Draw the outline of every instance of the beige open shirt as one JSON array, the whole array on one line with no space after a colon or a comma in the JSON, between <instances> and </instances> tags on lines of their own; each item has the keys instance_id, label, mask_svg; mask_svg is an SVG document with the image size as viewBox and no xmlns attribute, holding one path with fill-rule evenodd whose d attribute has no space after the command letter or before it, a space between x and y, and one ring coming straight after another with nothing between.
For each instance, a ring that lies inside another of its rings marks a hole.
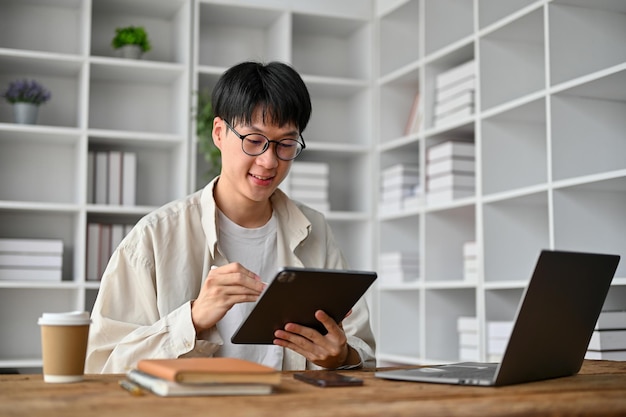
<instances>
[{"instance_id":1,"label":"beige open shirt","mask_svg":"<svg viewBox=\"0 0 626 417\"><path fill-rule=\"evenodd\" d=\"M185 356L211 356L229 335L221 335L214 327L197 336L191 318L191 300L196 298L211 266L229 263L217 250L217 235L216 210L213 194L214 180L203 189L183 199L168 204L141 219L113 254L103 276L99 292L93 309L86 365L86 373L122 373L135 366L138 360L146 358L173 358ZM278 265L335 269L346 269L347 265L323 215L291 200L278 189L271 199L278 222ZM352 313L343 323L348 342L359 354L365 367L375 367L375 343L370 325L367 305L362 298L354 307ZM317 369L315 365L307 362L303 356L287 349L283 361L283 370Z\"/></svg>"}]
</instances>

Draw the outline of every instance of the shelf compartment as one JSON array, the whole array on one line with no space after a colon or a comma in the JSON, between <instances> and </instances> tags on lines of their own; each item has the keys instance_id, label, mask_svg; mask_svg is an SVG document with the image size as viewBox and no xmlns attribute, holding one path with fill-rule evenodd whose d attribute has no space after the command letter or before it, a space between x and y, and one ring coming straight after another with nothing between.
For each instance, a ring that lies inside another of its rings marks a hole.
<instances>
[{"instance_id":1,"label":"shelf compartment","mask_svg":"<svg viewBox=\"0 0 626 417\"><path fill-rule=\"evenodd\" d=\"M523 288L511 289L490 289L485 291L485 308L486 322L493 321L511 321L515 320L519 304L522 298L524 290ZM530 274L532 274L532 269L528 271L528 278L530 278Z\"/></svg>"},{"instance_id":2,"label":"shelf compartment","mask_svg":"<svg viewBox=\"0 0 626 417\"><path fill-rule=\"evenodd\" d=\"M78 193L80 177L75 173L78 172L81 143L78 137L70 135L61 135L50 140L50 135L43 132L0 131L0 176L2 183L0 194L0 200L45 203L79 203Z\"/></svg>"},{"instance_id":3,"label":"shelf compartment","mask_svg":"<svg viewBox=\"0 0 626 417\"><path fill-rule=\"evenodd\" d=\"M622 258L626 257L626 201L626 176L602 181L597 181L554 190L554 233L555 247L559 249L620 254ZM626 262L621 262L616 273L616 277L626 277Z\"/></svg>"},{"instance_id":4,"label":"shelf compartment","mask_svg":"<svg viewBox=\"0 0 626 417\"><path fill-rule=\"evenodd\" d=\"M41 340L40 331L37 321L43 312L60 312L82 310L82 306L77 306L75 302L75 289L39 289L29 288L25 289L3 288L0 292L0 317L11 318L0 321L0 332L3 336L0 340L0 359L4 361L10 360L15 361L37 358L41 359Z\"/></svg>"},{"instance_id":5,"label":"shelf compartment","mask_svg":"<svg viewBox=\"0 0 626 417\"><path fill-rule=\"evenodd\" d=\"M426 281L464 281L464 269L463 246L467 241L476 241L475 210L475 205L461 207L425 213L425 239L428 243L425 247L424 260L425 273L424 277Z\"/></svg>"},{"instance_id":6,"label":"shelf compartment","mask_svg":"<svg viewBox=\"0 0 626 417\"><path fill-rule=\"evenodd\" d=\"M36 239L59 239L63 242L62 282L74 282L74 273L78 260L74 255L77 232L80 228L78 224L79 216L75 213L35 211L3 209L0 212L0 237L5 238ZM31 286L36 284L59 285L59 282L43 281L10 281L14 282L23 282L24 286ZM2 289L0 293L4 293L6 289Z\"/></svg>"},{"instance_id":7,"label":"shelf compartment","mask_svg":"<svg viewBox=\"0 0 626 417\"><path fill-rule=\"evenodd\" d=\"M83 64L79 60L73 59L58 58L43 59L37 56L23 55L0 55L0 85L3 91L10 82L20 79L34 79L52 93L49 101L39 106L37 125L65 127L79 127L79 116L81 105L80 81L84 76ZM13 122L13 116L11 104L0 105L0 122Z\"/></svg>"},{"instance_id":8,"label":"shelf compartment","mask_svg":"<svg viewBox=\"0 0 626 417\"><path fill-rule=\"evenodd\" d=\"M428 57L424 72L424 85L422 89L423 99L423 115L424 119L423 126L427 129L433 129L435 126L435 110L437 98L437 77L442 73L474 60L475 56L473 42L463 46L441 56ZM455 127L460 123L465 124L468 120L472 120L476 111L476 99L474 99L474 110L471 116L455 121L437 128L437 130L449 130L449 126ZM476 80L479 74L475 74ZM474 68L477 72L477 67Z\"/></svg>"},{"instance_id":9,"label":"shelf compartment","mask_svg":"<svg viewBox=\"0 0 626 417\"><path fill-rule=\"evenodd\" d=\"M370 246L373 239L372 232L372 228L369 221L355 221L335 220L327 218L333 234L339 246L351 269L364 270L374 270L373 259Z\"/></svg>"},{"instance_id":10,"label":"shelf compartment","mask_svg":"<svg viewBox=\"0 0 626 417\"><path fill-rule=\"evenodd\" d=\"M480 104L482 111L514 99L542 90L546 86L543 10L537 10L479 39L480 57L479 61L480 83Z\"/></svg>"},{"instance_id":11,"label":"shelf compartment","mask_svg":"<svg viewBox=\"0 0 626 417\"><path fill-rule=\"evenodd\" d=\"M550 34L550 51L551 83L554 85L619 64L626 62L626 3L617 1L591 2L569 1L559 0L548 3Z\"/></svg>"},{"instance_id":12,"label":"shelf compartment","mask_svg":"<svg viewBox=\"0 0 626 417\"><path fill-rule=\"evenodd\" d=\"M421 21L418 0L410 0L386 14L379 17L379 43L380 47L379 58L379 71L382 76L386 75L413 62L417 61L421 57L420 44L421 40L420 33L420 27Z\"/></svg>"},{"instance_id":13,"label":"shelf compartment","mask_svg":"<svg viewBox=\"0 0 626 417\"><path fill-rule=\"evenodd\" d=\"M419 68L407 73L380 86L380 104L379 108L380 116L380 143L385 143L400 137L407 136L417 133L417 131L411 131L409 127L409 122L413 109L415 98L419 100L417 111L424 117L423 97L420 97L419 76Z\"/></svg>"},{"instance_id":14,"label":"shelf compartment","mask_svg":"<svg viewBox=\"0 0 626 417\"><path fill-rule=\"evenodd\" d=\"M366 87L335 83L313 82L304 78L311 97L312 113L309 123L303 134L307 144L351 144L367 146L373 142L371 116L373 114L371 102L371 90Z\"/></svg>"},{"instance_id":15,"label":"shelf compartment","mask_svg":"<svg viewBox=\"0 0 626 417\"><path fill-rule=\"evenodd\" d=\"M320 162L328 163L329 167L328 195L331 211L342 211L364 213L372 213L372 206L370 197L371 180L366 176L360 174L364 172L372 172L371 159L366 153L358 152L334 152L322 149L318 150L307 149L298 157L297 161Z\"/></svg>"},{"instance_id":16,"label":"shelf compartment","mask_svg":"<svg viewBox=\"0 0 626 417\"><path fill-rule=\"evenodd\" d=\"M479 26L481 29L486 27L534 3L537 3L537 0L510 0L506 1L498 0L478 0L478 8Z\"/></svg>"},{"instance_id":17,"label":"shelf compartment","mask_svg":"<svg viewBox=\"0 0 626 417\"><path fill-rule=\"evenodd\" d=\"M550 247L550 234L548 204L548 196L546 192L541 192L495 202L483 204L484 249L484 273L486 282L513 281L527 281L536 263L540 251Z\"/></svg>"},{"instance_id":18,"label":"shelf compartment","mask_svg":"<svg viewBox=\"0 0 626 417\"><path fill-rule=\"evenodd\" d=\"M36 1L8 0L0 3L0 47L45 52L80 55L86 53L82 40L88 37L82 22L82 16L87 6L87 2L76 0L40 0Z\"/></svg>"},{"instance_id":19,"label":"shelf compartment","mask_svg":"<svg viewBox=\"0 0 626 417\"><path fill-rule=\"evenodd\" d=\"M291 23L291 15L282 11L263 8L255 8L213 4L198 2L197 33L197 64L201 66L212 66L226 69L240 62L251 60L258 60L271 61L275 60L290 62L290 57L288 36Z\"/></svg>"},{"instance_id":20,"label":"shelf compartment","mask_svg":"<svg viewBox=\"0 0 626 417\"><path fill-rule=\"evenodd\" d=\"M396 323L393 326L387 325L380 326L377 339L377 350L386 354L414 357L416 358L420 357L420 336L421 324L419 319L420 301L420 294L419 290L379 290L379 302L378 309L381 323Z\"/></svg>"},{"instance_id":21,"label":"shelf compartment","mask_svg":"<svg viewBox=\"0 0 626 417\"><path fill-rule=\"evenodd\" d=\"M425 54L428 55L444 47L473 35L474 18L473 15L473 3L465 0L425 0Z\"/></svg>"},{"instance_id":22,"label":"shelf compartment","mask_svg":"<svg viewBox=\"0 0 626 417\"><path fill-rule=\"evenodd\" d=\"M91 136L89 140L89 151L109 151L113 150L136 153L136 206L158 207L168 202L182 197L187 194L186 185L187 181L184 168L184 161L187 156L185 143L181 143L168 146L156 146L149 143L128 141L124 144L113 144L106 138ZM133 207L122 207L130 210Z\"/></svg>"},{"instance_id":23,"label":"shelf compartment","mask_svg":"<svg viewBox=\"0 0 626 417\"><path fill-rule=\"evenodd\" d=\"M365 80L369 80L371 76L371 23L367 20L353 19L315 15L308 15L296 13L292 16L292 64L301 74Z\"/></svg>"},{"instance_id":24,"label":"shelf compartment","mask_svg":"<svg viewBox=\"0 0 626 417\"><path fill-rule=\"evenodd\" d=\"M191 50L187 46L190 42L189 21L190 23L191 2L187 0L93 0L91 23L91 56L118 57L118 52L110 45L116 33L115 29L119 27L134 26L141 26L145 28L152 48L142 56L142 61L156 61L176 63L189 63Z\"/></svg>"},{"instance_id":25,"label":"shelf compartment","mask_svg":"<svg viewBox=\"0 0 626 417\"><path fill-rule=\"evenodd\" d=\"M155 67L139 63L114 65L100 63L92 65L91 70L89 100L89 128L139 132L166 133L185 135L188 128L188 111L180 112L181 107L185 109L189 106L187 73L177 67L167 66Z\"/></svg>"},{"instance_id":26,"label":"shelf compartment","mask_svg":"<svg viewBox=\"0 0 626 417\"><path fill-rule=\"evenodd\" d=\"M551 101L552 125L552 135L553 179L558 180L622 169L626 169L626 141L623 136L626 128L626 70L622 70L606 76L565 90L553 96Z\"/></svg>"},{"instance_id":27,"label":"shelf compartment","mask_svg":"<svg viewBox=\"0 0 626 417\"><path fill-rule=\"evenodd\" d=\"M482 125L482 193L485 195L512 190L529 186L546 183L548 178L547 134L546 119L546 107L545 100L541 99L512 109L483 120Z\"/></svg>"},{"instance_id":28,"label":"shelf compartment","mask_svg":"<svg viewBox=\"0 0 626 417\"><path fill-rule=\"evenodd\" d=\"M476 316L476 289L470 288L468 289L455 289L427 290L425 294L425 332L426 336L425 345L425 356L428 360L459 361L459 338L457 322L460 316Z\"/></svg>"}]
</instances>

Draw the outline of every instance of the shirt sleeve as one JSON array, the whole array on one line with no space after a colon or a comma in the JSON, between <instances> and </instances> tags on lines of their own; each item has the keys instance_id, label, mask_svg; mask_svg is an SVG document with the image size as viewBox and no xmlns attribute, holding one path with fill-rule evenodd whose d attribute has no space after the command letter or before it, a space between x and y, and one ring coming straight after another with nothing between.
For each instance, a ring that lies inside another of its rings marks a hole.
<instances>
[{"instance_id":1,"label":"shirt sleeve","mask_svg":"<svg viewBox=\"0 0 626 417\"><path fill-rule=\"evenodd\" d=\"M97 299L93 308L86 364L86 373L123 373L135 366L138 360L148 357L153 358L176 358L182 356L211 356L222 342L217 332L205 332L203 340L196 340L196 334L191 317L191 298L173 297L171 293L164 297L168 302L159 304L157 291L168 292L164 285L184 287L189 286L182 282L169 279L157 284L155 269L148 257L144 256L137 242L131 240L117 249L111 258L102 279Z\"/></svg>"}]
</instances>

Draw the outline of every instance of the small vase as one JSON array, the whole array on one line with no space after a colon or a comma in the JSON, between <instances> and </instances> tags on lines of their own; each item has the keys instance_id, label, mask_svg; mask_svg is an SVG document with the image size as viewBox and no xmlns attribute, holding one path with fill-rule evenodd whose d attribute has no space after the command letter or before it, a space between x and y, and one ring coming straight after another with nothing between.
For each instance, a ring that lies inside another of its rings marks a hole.
<instances>
[{"instance_id":1,"label":"small vase","mask_svg":"<svg viewBox=\"0 0 626 417\"><path fill-rule=\"evenodd\" d=\"M134 59L141 59L143 52L140 46L138 45L124 45L121 49L121 55L123 58Z\"/></svg>"},{"instance_id":2,"label":"small vase","mask_svg":"<svg viewBox=\"0 0 626 417\"><path fill-rule=\"evenodd\" d=\"M22 102L18 102L13 104L14 119L15 123L20 124L36 124L38 114L38 110L39 106L37 104Z\"/></svg>"}]
</instances>

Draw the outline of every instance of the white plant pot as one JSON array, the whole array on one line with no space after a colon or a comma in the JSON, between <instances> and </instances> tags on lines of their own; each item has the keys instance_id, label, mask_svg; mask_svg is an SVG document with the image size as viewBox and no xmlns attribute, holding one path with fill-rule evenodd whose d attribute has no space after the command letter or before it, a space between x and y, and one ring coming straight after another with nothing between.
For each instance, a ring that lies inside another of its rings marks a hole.
<instances>
[{"instance_id":1,"label":"white plant pot","mask_svg":"<svg viewBox=\"0 0 626 417\"><path fill-rule=\"evenodd\" d=\"M143 55L143 51L140 46L136 45L124 45L124 46L120 48L121 52L121 56L124 58L133 59L141 59L142 55Z\"/></svg>"},{"instance_id":2,"label":"white plant pot","mask_svg":"<svg viewBox=\"0 0 626 417\"><path fill-rule=\"evenodd\" d=\"M31 103L18 102L13 104L14 122L18 124L36 124L38 113L39 105Z\"/></svg>"}]
</instances>

